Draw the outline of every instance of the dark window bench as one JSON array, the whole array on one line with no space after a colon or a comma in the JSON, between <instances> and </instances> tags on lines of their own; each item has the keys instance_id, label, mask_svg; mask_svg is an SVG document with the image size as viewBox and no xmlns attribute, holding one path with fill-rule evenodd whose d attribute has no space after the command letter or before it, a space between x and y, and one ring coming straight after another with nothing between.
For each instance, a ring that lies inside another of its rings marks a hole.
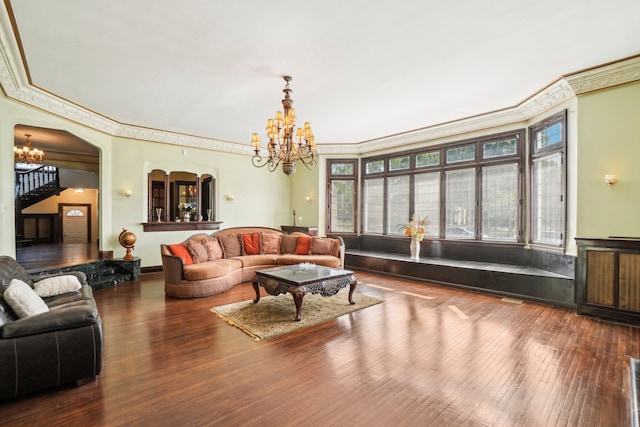
<instances>
[{"instance_id":1,"label":"dark window bench","mask_svg":"<svg viewBox=\"0 0 640 427\"><path fill-rule=\"evenodd\" d=\"M464 259L460 255L468 254L469 246L448 245L444 242L425 242L437 247L434 252L447 253L456 257L421 256L420 260L413 260L408 256L408 247L405 254L393 251L385 252L375 250L353 249L347 244L345 263L347 268L366 270L433 283L541 302L571 308L576 308L575 289L574 257L553 254L531 255L531 251L519 248L474 247L475 256ZM499 260L502 252L504 256L504 261ZM539 268L541 264L550 268ZM483 255L489 259L482 260Z\"/></svg>"}]
</instances>

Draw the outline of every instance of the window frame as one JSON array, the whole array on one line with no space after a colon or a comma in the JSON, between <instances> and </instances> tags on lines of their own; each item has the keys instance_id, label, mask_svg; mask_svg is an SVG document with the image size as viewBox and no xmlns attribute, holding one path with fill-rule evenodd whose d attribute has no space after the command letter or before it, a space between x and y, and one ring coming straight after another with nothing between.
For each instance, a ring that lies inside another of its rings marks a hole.
<instances>
[{"instance_id":1,"label":"window frame","mask_svg":"<svg viewBox=\"0 0 640 427\"><path fill-rule=\"evenodd\" d=\"M358 188L359 182L358 159L327 159L326 180L327 184L326 188L327 200L326 223L326 234L357 235L359 214L358 203ZM332 207L331 203L332 197L332 183L335 181L352 181L354 191L352 203L353 207L353 229L351 232L337 231L332 231L332 218L331 211ZM352 165L353 174L332 174L332 166L336 164L348 164Z\"/></svg>"},{"instance_id":2,"label":"window frame","mask_svg":"<svg viewBox=\"0 0 640 427\"><path fill-rule=\"evenodd\" d=\"M543 248L548 250L552 249L564 251L566 249L567 231L567 143L568 136L567 121L567 109L546 118L529 126L528 130L528 134L530 145L530 153L529 166L530 174L529 178L530 192L528 240L532 246ZM561 216L561 236L559 245L548 244L534 241L535 205L535 172L534 167L536 160L551 156L559 153L561 161L561 207L562 211ZM549 128L557 124L562 124L561 140L560 143L547 146L537 149L534 138L536 133L546 128Z\"/></svg>"},{"instance_id":3,"label":"window frame","mask_svg":"<svg viewBox=\"0 0 640 427\"><path fill-rule=\"evenodd\" d=\"M383 216L381 220L383 225L382 236L397 237L393 230L389 230L387 215L388 191L386 183L389 177L401 175L408 175L410 184L409 197L409 216L413 213L415 206L415 176L422 173L439 171L440 175L440 213L439 224L430 224L437 229L438 237L429 237L435 239L446 239L446 191L445 172L453 170L475 168L475 186L474 239L461 239L467 242L475 242L480 241L503 244L524 244L525 228L525 221L523 209L525 193L524 184L526 180L524 168L526 151L525 144L526 128L521 128L511 131L498 133L477 138L467 139L417 150L396 152L390 153L383 156L374 156L361 159L362 174L360 178L360 183L363 188L366 180L383 178ZM482 168L486 166L496 166L503 164L516 164L518 169L517 234L515 241L495 240L483 240L482 233ZM514 153L483 158L483 144L512 138L516 138L518 142ZM447 150L474 146L474 158L447 162ZM416 167L416 159L423 154L439 152L439 164ZM389 171L389 160L405 156L410 155L410 165L408 169ZM366 164L381 161L384 166L382 171L366 173ZM361 218L361 224L360 233L364 235L378 235L380 234L364 231L364 218ZM362 196L360 211L360 216L364 215L365 195ZM450 239L456 241L460 239Z\"/></svg>"}]
</instances>

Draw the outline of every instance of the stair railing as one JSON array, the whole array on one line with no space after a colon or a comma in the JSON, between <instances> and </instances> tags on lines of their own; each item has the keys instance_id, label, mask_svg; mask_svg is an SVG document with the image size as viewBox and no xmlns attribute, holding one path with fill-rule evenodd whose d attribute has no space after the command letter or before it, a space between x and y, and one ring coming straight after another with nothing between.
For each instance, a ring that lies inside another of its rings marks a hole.
<instances>
[{"instance_id":1,"label":"stair railing","mask_svg":"<svg viewBox=\"0 0 640 427\"><path fill-rule=\"evenodd\" d=\"M59 187L59 179L58 168L54 166L48 166L44 165L37 168L25 171L15 171L15 197L19 198L43 187Z\"/></svg>"}]
</instances>

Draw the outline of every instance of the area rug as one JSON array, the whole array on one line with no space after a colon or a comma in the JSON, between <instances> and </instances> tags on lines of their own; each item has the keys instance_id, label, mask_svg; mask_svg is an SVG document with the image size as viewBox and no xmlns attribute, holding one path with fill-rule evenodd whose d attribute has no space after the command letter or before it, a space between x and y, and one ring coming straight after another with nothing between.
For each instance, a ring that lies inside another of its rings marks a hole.
<instances>
[{"instance_id":1,"label":"area rug","mask_svg":"<svg viewBox=\"0 0 640 427\"><path fill-rule=\"evenodd\" d=\"M296 308L291 294L262 297L259 302L254 304L252 300L229 304L212 308L211 311L229 324L237 327L257 341L278 336L309 326L314 325L383 302L381 299L363 294L354 293L355 305L349 304L347 293L340 292L332 297L324 297L318 294L311 294L305 295L302 305L301 321L295 321Z\"/></svg>"}]
</instances>

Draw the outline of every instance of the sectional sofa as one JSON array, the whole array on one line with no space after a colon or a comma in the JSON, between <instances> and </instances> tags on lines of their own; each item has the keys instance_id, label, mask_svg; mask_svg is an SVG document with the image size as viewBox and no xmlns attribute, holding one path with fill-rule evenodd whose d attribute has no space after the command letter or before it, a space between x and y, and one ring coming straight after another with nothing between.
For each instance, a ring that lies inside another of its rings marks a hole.
<instances>
[{"instance_id":1,"label":"sectional sofa","mask_svg":"<svg viewBox=\"0 0 640 427\"><path fill-rule=\"evenodd\" d=\"M313 237L299 232L286 234L279 230L266 227L235 227L218 231L210 235L202 233L193 235L181 242L174 244L161 244L161 251L165 284L165 295L180 298L204 297L221 293L240 283L251 281L255 270L307 262L335 268L343 268L344 264L345 247L342 238Z\"/></svg>"}]
</instances>

